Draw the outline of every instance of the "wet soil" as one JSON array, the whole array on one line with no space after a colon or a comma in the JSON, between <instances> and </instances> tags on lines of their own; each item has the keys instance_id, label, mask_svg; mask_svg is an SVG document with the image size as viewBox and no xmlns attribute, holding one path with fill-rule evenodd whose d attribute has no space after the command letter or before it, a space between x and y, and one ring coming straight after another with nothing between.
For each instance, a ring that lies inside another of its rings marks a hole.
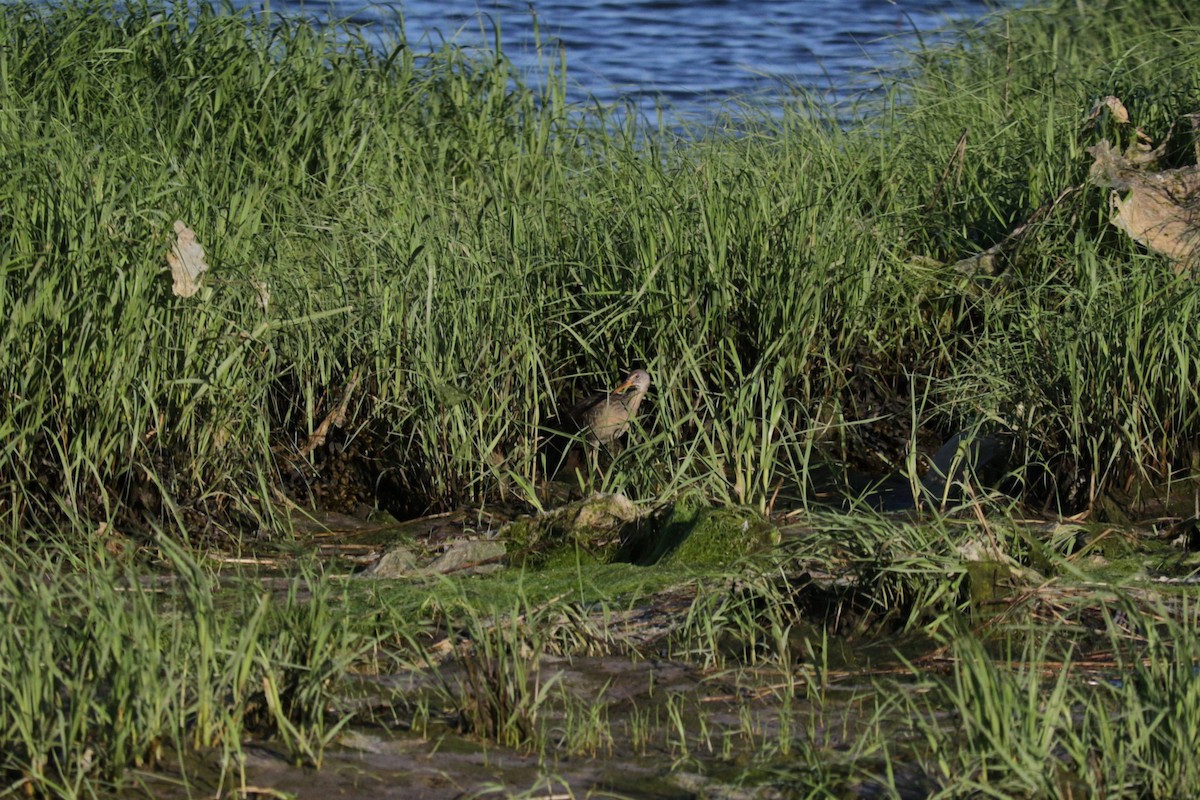
<instances>
[{"instance_id":1,"label":"wet soil","mask_svg":"<svg viewBox=\"0 0 1200 800\"><path fill-rule=\"evenodd\" d=\"M340 688L341 706L329 712L339 718L353 712L353 721L325 751L320 769L297 764L282 745L272 741L246 743L241 764L220 766L218 753L202 755L137 776L138 794L165 798L207 796L288 797L470 798L474 797L765 798L801 796L812 781L835 771L851 796L878 796L870 775L880 766L850 747L873 718L883 692L927 692L912 667L936 679L950 668L946 648L923 636L897 636L887 628L855 625L845 577L812 565L805 578L814 624L796 625L787 632L790 664L765 657L764 642L724 641L715 651L689 650L675 638L696 606L698 583L686 579L644 595L624 607L583 609L585 617L609 634L596 653L530 656L526 664L535 682L554 686L537 717L537 743L501 747L465 723L461 703L469 644L460 631L434 633L428 651L440 655L436 663L397 666L380 674L363 674ZM492 541L519 509L444 513L406 522L329 512L294 512L295 541L289 549L249 556L212 556L240 569L259 569L261 585L286 592L294 559L318 557L327 577L387 584L369 570L399 544L411 551L413 562L426 568L474 542ZM1030 530L1090 569L1115 568L1125 559L1151 581L1187 581L1195 572L1196 519L1165 515L1132 527L1061 520L1030 525ZM1084 589L1038 586L1006 565L966 579L981 629L1014 613L1033 623L1075 616L1080 631L1103 629L1103 614ZM1107 638L1073 641L1080 680L1111 680ZM936 789L917 764L906 764L898 780L904 796L921 797ZM815 532L799 514L778 515L782 545ZM452 570L457 578L493 570L500 565L469 562ZM882 723L899 741L906 736L903 719ZM1178 510L1160 502L1153 508L1163 514ZM430 572L399 580L432 580Z\"/></svg>"}]
</instances>

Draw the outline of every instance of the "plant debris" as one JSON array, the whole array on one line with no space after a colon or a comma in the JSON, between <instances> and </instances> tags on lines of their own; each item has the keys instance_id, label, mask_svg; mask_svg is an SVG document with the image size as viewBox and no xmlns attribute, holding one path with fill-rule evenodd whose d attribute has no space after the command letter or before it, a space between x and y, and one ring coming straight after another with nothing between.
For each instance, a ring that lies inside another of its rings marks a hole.
<instances>
[{"instance_id":1,"label":"plant debris","mask_svg":"<svg viewBox=\"0 0 1200 800\"><path fill-rule=\"evenodd\" d=\"M1177 273L1192 268L1200 248L1200 165L1155 172L1145 171L1143 159L1134 160L1117 152L1109 142L1103 141L1088 150L1095 159L1089 172L1094 183L1114 189L1110 199L1112 224L1149 249L1173 259ZM1120 194L1121 190L1128 192L1123 198Z\"/></svg>"},{"instance_id":2,"label":"plant debris","mask_svg":"<svg viewBox=\"0 0 1200 800\"><path fill-rule=\"evenodd\" d=\"M204 258L204 250L196 239L195 232L179 219L174 224L177 240L166 257L172 273L173 281L172 292L179 297L189 298L196 294L201 287L204 273L208 271L209 267Z\"/></svg>"}]
</instances>

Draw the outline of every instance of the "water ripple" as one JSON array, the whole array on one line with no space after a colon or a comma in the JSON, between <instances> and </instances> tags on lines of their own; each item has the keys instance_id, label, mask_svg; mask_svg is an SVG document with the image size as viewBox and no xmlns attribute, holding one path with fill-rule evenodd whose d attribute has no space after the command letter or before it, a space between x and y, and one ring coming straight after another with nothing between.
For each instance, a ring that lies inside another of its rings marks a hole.
<instances>
[{"instance_id":1,"label":"water ripple","mask_svg":"<svg viewBox=\"0 0 1200 800\"><path fill-rule=\"evenodd\" d=\"M717 100L759 92L767 85L801 86L834 97L845 91L851 81L873 70L894 68L900 49L915 44L915 30L924 35L951 22L979 19L992 7L1014 7L1020 0L810 0L636 0L631 2L568 0L541 0L534 5L510 0L406 0L397 6L334 1L328 14L364 21L380 32L395 26L397 8L403 14L408 40L420 46L436 46L445 40L471 47L492 47L495 26L499 26L506 54L524 72L538 78L535 21L543 42L562 42L567 56L573 98L593 96L605 103L634 96L642 106L653 106L653 97L662 96L679 110L695 112ZM271 3L277 9L313 13L313 5L286 1Z\"/></svg>"}]
</instances>

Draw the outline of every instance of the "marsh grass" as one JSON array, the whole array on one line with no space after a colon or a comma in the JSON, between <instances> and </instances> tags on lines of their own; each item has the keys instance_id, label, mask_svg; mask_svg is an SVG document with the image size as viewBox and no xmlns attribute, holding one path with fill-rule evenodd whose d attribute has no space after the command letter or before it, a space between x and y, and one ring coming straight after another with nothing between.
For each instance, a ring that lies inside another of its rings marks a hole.
<instances>
[{"instance_id":1,"label":"marsh grass","mask_svg":"<svg viewBox=\"0 0 1200 800\"><path fill-rule=\"evenodd\" d=\"M937 796L951 797L969 793L996 793L1012 796L1174 797L1193 793L1194 769L1181 743L1194 734L1196 681L1195 613L1189 601L1179 605L1123 597L1113 605L1136 621L1137 633L1131 636L1123 624L1109 624L1111 653L1106 666L1087 665L1069 648L1063 657L1063 639L1071 639L1071 625L1049 626L1027 631L1001 659L976 636L959 636L952 644L952 669L944 683L932 676L921 676L922 692L890 690L923 745L916 748L926 776L938 787Z\"/></svg>"},{"instance_id":2,"label":"marsh grass","mask_svg":"<svg viewBox=\"0 0 1200 800\"><path fill-rule=\"evenodd\" d=\"M120 786L125 771L176 754L216 748L230 772L247 738L273 736L300 762L317 765L344 724L334 687L350 669L398 663L436 667L430 639L467 631L461 682L413 702L415 729L449 708L480 738L534 751L606 751L607 704L575 705L542 668L542 656L621 652L629 645L587 610L596 601L618 608L656 580L612 566L572 575L578 592L539 585L502 595L499 580L404 594L339 588L316 571L296 576L283 597L244 587L227 595L189 549L216 533L235 545L288 529L282 501L326 503L341 453L362 471L344 503L363 501L403 514L507 498L542 502L539 437L563 405L641 365L656 384L626 448L582 483L646 500L691 494L768 511L782 498L809 504L815 465L894 472L920 484L919 451L965 429L1011 438L1014 454L1004 487L1017 497L1073 512L1134 481L1163 482L1193 468L1200 427L1197 283L1111 229L1107 193L1087 184L1087 147L1104 138L1127 146L1136 135L1089 110L1100 96L1119 95L1150 139L1174 137L1165 167L1189 162L1180 120L1199 106L1197 19L1178 3L1060 2L1015 13L953 45L926 52L866 107L830 109L801 96L777 114L747 106L737 122L685 136L618 110L568 107L560 61L546 53L547 79L527 84L502 54L404 42L367 40L357 30L208 4L4 4L0 13L0 501L6 532L0 576L6 624L0 635L0 772L13 790L74 797ZM839 752L873 758L876 784L896 794L913 764L929 792L1173 797L1194 787L1197 690L1194 607L1095 598L1115 655L1103 681L1084 680L1072 660L1080 619L1030 633L1031 614L970 623L962 545L978 541L1019 565L1067 573L1054 551L1006 521L1008 503L973 487L904 519L823 513L770 558L707 577L665 652L716 675L774 672L774 726L739 697L731 726L665 690L628 719L629 739L686 761L747 746L800 765L777 784L832 795L863 779ZM946 680L917 665L910 685L885 686L859 726L830 698L832 640L916 632L954 645ZM194 228L213 268L195 298L174 298L164 264L176 218ZM96 545L103 533L128 536L158 556L173 578L161 587ZM1026 233L988 272L966 276L954 264L996 244L1022 224ZM1015 670L996 660L997 641L1008 642Z\"/></svg>"},{"instance_id":3,"label":"marsh grass","mask_svg":"<svg viewBox=\"0 0 1200 800\"><path fill-rule=\"evenodd\" d=\"M405 43L400 25L382 45L352 29L210 5L5 5L0 21L2 195L9 210L0 240L4 446L0 447L1 512L14 533L45 525L219 531L277 530L276 492L327 499L333 448L349 448L363 472L358 497L401 513L492 500L507 492L538 502L538 434L563 405L638 365L656 376L644 423L614 469L586 479L645 498L699 489L715 500L771 508L782 487L805 499L814 458L898 469L914 443L983 422L1016 435L1017 491L1076 509L1132 476L1159 479L1189 465L1197 431L1195 286L1108 229L1106 196L1086 183L1086 146L1102 138L1129 139L1128 131L1086 117L1095 97L1123 93L1137 125L1158 142L1198 101L1192 81L1162 82L1197 62L1189 38L1161 34L1161 25L1187 25L1172 4L1152 4L1119 35L1065 1L1049 12L1017 12L957 45L927 53L868 109L827 109L803 97L774 115L746 107L738 126L680 135L627 115L566 105L560 61L548 46L538 90L529 87L501 54ZM189 300L172 297L163 267L175 218L194 228L212 266L204 291ZM1028 232L997 278L969 279L951 267L1029 221ZM899 446L877 447L880 428L900 429Z\"/></svg>"},{"instance_id":4,"label":"marsh grass","mask_svg":"<svg viewBox=\"0 0 1200 800\"><path fill-rule=\"evenodd\" d=\"M512 748L545 747L544 709L562 674L549 669L544 675L542 661L548 650L541 618L536 614L523 613L520 607L489 617L467 610L465 634L469 643L459 651L463 675L456 697L460 727L465 731Z\"/></svg>"},{"instance_id":5,"label":"marsh grass","mask_svg":"<svg viewBox=\"0 0 1200 800\"><path fill-rule=\"evenodd\" d=\"M1188 598L1094 586L1014 594L1007 613L973 616L950 553L978 532L957 519L906 521L859 514L828 517L806 537L738 564L724 578L693 576L695 601L655 638L637 638L619 629L619 610L656 601L586 586L576 597L529 575L527 588L505 595L473 578L438 581L418 604L358 582L335 581L310 568L272 592L254 580L211 573L165 535L159 545L174 579L147 584L97 552L85 573L76 561L9 549L4 579L7 632L0 640L9 669L0 682L6 734L5 778L38 794L78 796L121 785L126 773L201 751L224 753L225 781L240 780L239 754L245 743L264 736L281 743L299 764L317 765L356 712L358 721L429 736L464 735L486 747L502 746L550 763L582 756L666 758L716 779L836 796L864 783L882 790L1041 796L1069 791L1111 796L1176 795L1195 778L1185 751L1200 714L1196 706L1195 607ZM631 694L628 683L583 692L568 674L596 658L644 663L651 682ZM358 711L346 693L350 675L391 673L423 674L391 702ZM659 686L653 676L655 661L687 670L691 683ZM878 655L847 658L844 653L877 644ZM925 638L917 651L897 638L910 632Z\"/></svg>"},{"instance_id":6,"label":"marsh grass","mask_svg":"<svg viewBox=\"0 0 1200 800\"><path fill-rule=\"evenodd\" d=\"M162 540L178 581L145 586L138 572L100 561L83 572L63 567L63 561L20 549L6 549L2 576L7 623L0 641L6 664L0 686L5 741L2 772L9 785L32 794L55 796L86 795L105 785L119 785L128 768L149 766L196 749L216 748L234 758L247 738L277 736L298 761L319 765L323 750L348 718L332 712L335 684L372 644L367 637L341 625L323 598L331 589L308 576L298 577L283 602L262 591L241 592L216 604L213 579L185 552L166 539Z\"/></svg>"},{"instance_id":7,"label":"marsh grass","mask_svg":"<svg viewBox=\"0 0 1200 800\"><path fill-rule=\"evenodd\" d=\"M934 516L925 521L906 521L867 512L825 513L808 516L804 531L791 530L783 545L773 553L748 559L729 579L701 580L701 586L674 639L681 653L698 653L722 665L730 658L739 663L756 663L760 658L787 671L804 664L820 663L826 648L814 644L813 635L870 636L886 633L935 632L967 609L966 570L958 550L963 545L990 535L988 524L971 524L948 516ZM999 529L1002 517L992 508Z\"/></svg>"}]
</instances>

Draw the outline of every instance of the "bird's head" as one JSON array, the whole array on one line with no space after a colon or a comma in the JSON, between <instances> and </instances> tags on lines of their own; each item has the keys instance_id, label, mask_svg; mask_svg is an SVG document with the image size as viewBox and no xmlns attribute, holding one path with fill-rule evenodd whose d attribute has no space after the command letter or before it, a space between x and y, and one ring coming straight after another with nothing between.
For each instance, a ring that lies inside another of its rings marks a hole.
<instances>
[{"instance_id":1,"label":"bird's head","mask_svg":"<svg viewBox=\"0 0 1200 800\"><path fill-rule=\"evenodd\" d=\"M630 373L626 379L618 386L614 389L614 393L619 394L623 394L631 390L638 394L644 394L648 389L651 382L651 378L648 372L639 369Z\"/></svg>"}]
</instances>

